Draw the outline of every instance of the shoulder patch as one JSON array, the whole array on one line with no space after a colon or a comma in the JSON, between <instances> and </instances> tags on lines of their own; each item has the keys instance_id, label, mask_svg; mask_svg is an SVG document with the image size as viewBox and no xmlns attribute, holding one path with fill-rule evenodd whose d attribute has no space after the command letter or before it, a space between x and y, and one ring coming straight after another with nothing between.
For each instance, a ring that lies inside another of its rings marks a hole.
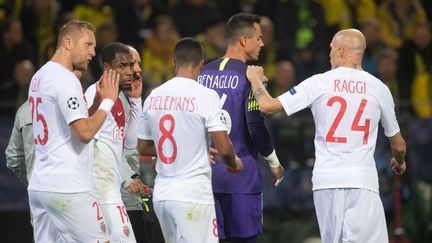
<instances>
[{"instance_id":1,"label":"shoulder patch","mask_svg":"<svg viewBox=\"0 0 432 243\"><path fill-rule=\"evenodd\" d=\"M79 103L77 98L75 97L70 97L68 101L67 100L67 104L69 108L74 110L78 108L79 107Z\"/></svg>"},{"instance_id":2,"label":"shoulder patch","mask_svg":"<svg viewBox=\"0 0 432 243\"><path fill-rule=\"evenodd\" d=\"M294 89L296 88L292 88L288 90L292 96L293 95L297 93L298 92Z\"/></svg>"}]
</instances>

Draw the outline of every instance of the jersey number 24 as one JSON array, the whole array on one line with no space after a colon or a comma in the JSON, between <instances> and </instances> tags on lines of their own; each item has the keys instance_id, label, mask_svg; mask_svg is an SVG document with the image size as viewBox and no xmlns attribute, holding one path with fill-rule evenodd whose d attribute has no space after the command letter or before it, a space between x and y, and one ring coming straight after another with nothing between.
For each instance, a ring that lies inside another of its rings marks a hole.
<instances>
[{"instance_id":1,"label":"jersey number 24","mask_svg":"<svg viewBox=\"0 0 432 243\"><path fill-rule=\"evenodd\" d=\"M326 136L326 142L341 143L347 143L347 137L336 137L335 134L337 128L346 111L347 107L347 102L343 97L339 96L334 96L328 100L327 105L328 106L332 107L334 103L340 103L340 108ZM364 125L360 125L359 122L368 101L366 99L362 99L355 116L351 126L351 131L356 131L364 133L363 140L363 144L368 144L368 140L370 125L370 119L365 119Z\"/></svg>"}]
</instances>

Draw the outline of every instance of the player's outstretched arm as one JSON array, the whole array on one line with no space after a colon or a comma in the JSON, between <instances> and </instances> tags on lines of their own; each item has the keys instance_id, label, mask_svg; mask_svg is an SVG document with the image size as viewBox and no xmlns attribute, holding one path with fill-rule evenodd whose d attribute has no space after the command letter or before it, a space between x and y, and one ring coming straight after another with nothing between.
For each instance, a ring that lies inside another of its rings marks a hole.
<instances>
[{"instance_id":1,"label":"player's outstretched arm","mask_svg":"<svg viewBox=\"0 0 432 243\"><path fill-rule=\"evenodd\" d=\"M263 85L263 82L267 82L269 80L265 76L262 67L258 66L248 66L246 73L248 79L252 86L253 94L260 107L261 112L266 114L270 114L282 111L283 107L279 100L280 99L275 99L270 96Z\"/></svg>"},{"instance_id":2,"label":"player's outstretched arm","mask_svg":"<svg viewBox=\"0 0 432 243\"><path fill-rule=\"evenodd\" d=\"M210 132L210 134L215 144L221 158L228 167L231 172L239 172L243 170L243 164L241 160L235 154L233 146L230 140L226 131L216 131L214 132Z\"/></svg>"},{"instance_id":3,"label":"player's outstretched arm","mask_svg":"<svg viewBox=\"0 0 432 243\"><path fill-rule=\"evenodd\" d=\"M97 110L89 118L85 119L80 119L76 120L69 124L73 132L81 141L85 143L89 143L93 139L94 135L98 132L106 118L108 112L110 112L114 104L118 97L119 83L119 75L114 70L110 70L104 72L103 76L97 84L97 91L99 96L101 97L102 101Z\"/></svg>"},{"instance_id":4,"label":"player's outstretched arm","mask_svg":"<svg viewBox=\"0 0 432 243\"><path fill-rule=\"evenodd\" d=\"M405 160L406 150L406 144L400 132L397 133L397 134L391 137L390 136L390 141L393 157L391 160L391 166L394 173L399 175L403 174L406 170L406 164Z\"/></svg>"}]
</instances>

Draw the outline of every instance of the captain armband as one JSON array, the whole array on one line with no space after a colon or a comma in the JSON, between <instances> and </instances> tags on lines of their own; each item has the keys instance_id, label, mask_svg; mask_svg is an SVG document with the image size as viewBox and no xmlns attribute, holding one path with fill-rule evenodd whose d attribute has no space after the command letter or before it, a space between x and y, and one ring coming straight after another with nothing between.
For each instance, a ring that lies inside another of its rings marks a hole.
<instances>
[{"instance_id":1,"label":"captain armband","mask_svg":"<svg viewBox=\"0 0 432 243\"><path fill-rule=\"evenodd\" d=\"M256 101L257 100L258 102L259 97L260 97L268 92L266 90L264 87L259 87L258 89L253 92L253 95Z\"/></svg>"},{"instance_id":2,"label":"captain armband","mask_svg":"<svg viewBox=\"0 0 432 243\"><path fill-rule=\"evenodd\" d=\"M270 155L266 156L264 156L264 159L269 163L270 167L275 168L279 167L280 165L280 163L275 151L274 149L273 151Z\"/></svg>"}]
</instances>

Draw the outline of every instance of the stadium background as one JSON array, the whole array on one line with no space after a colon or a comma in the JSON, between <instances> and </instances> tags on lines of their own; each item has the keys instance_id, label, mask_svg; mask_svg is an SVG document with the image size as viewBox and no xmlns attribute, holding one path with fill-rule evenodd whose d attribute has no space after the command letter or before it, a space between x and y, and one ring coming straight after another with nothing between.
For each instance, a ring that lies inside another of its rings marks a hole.
<instances>
[{"instance_id":1,"label":"stadium background","mask_svg":"<svg viewBox=\"0 0 432 243\"><path fill-rule=\"evenodd\" d=\"M207 60L223 55L225 49L224 34L224 22L233 14L239 12L250 12L263 16L262 23L263 38L266 46L261 50L260 58L256 63L265 67L266 74L271 81L268 87L273 96L280 94L310 75L327 70L329 66L328 56L331 37L338 29L354 27L363 31L368 42L363 65L365 69L379 78L388 85L394 97L402 133L407 138L408 150L407 158L408 172L402 177L403 225L406 234L413 242L422 243L432 242L432 160L430 153L432 146L432 43L431 39L432 1L428 0L108 0L0 0L0 143L0 150L4 151L10 135L16 108L26 100L29 81L34 71L49 59L55 50L56 32L63 23L72 18L79 18L93 23L97 28L97 54L108 42L121 41L137 47L142 54L145 88L144 96L152 88L170 78L172 74L170 59L174 43L182 36L195 36L204 44ZM281 114L272 116L267 119L281 161L286 169L284 182L276 189L271 188L271 176L265 163L261 163L264 182L264 231L258 242L279 242L287 243L318 242L319 233L313 206L310 178L314 161L314 149L313 145L314 127L310 111L304 111L291 117ZM0 156L0 242L31 242L31 231L26 188L5 165L5 157ZM387 218L389 235L393 237L394 209L394 180L389 163L391 154L388 142L380 130L376 152L377 167L380 175L380 191ZM100 60L96 55L81 82L85 88L100 76ZM150 185L154 175L144 162L142 179Z\"/></svg>"}]
</instances>

